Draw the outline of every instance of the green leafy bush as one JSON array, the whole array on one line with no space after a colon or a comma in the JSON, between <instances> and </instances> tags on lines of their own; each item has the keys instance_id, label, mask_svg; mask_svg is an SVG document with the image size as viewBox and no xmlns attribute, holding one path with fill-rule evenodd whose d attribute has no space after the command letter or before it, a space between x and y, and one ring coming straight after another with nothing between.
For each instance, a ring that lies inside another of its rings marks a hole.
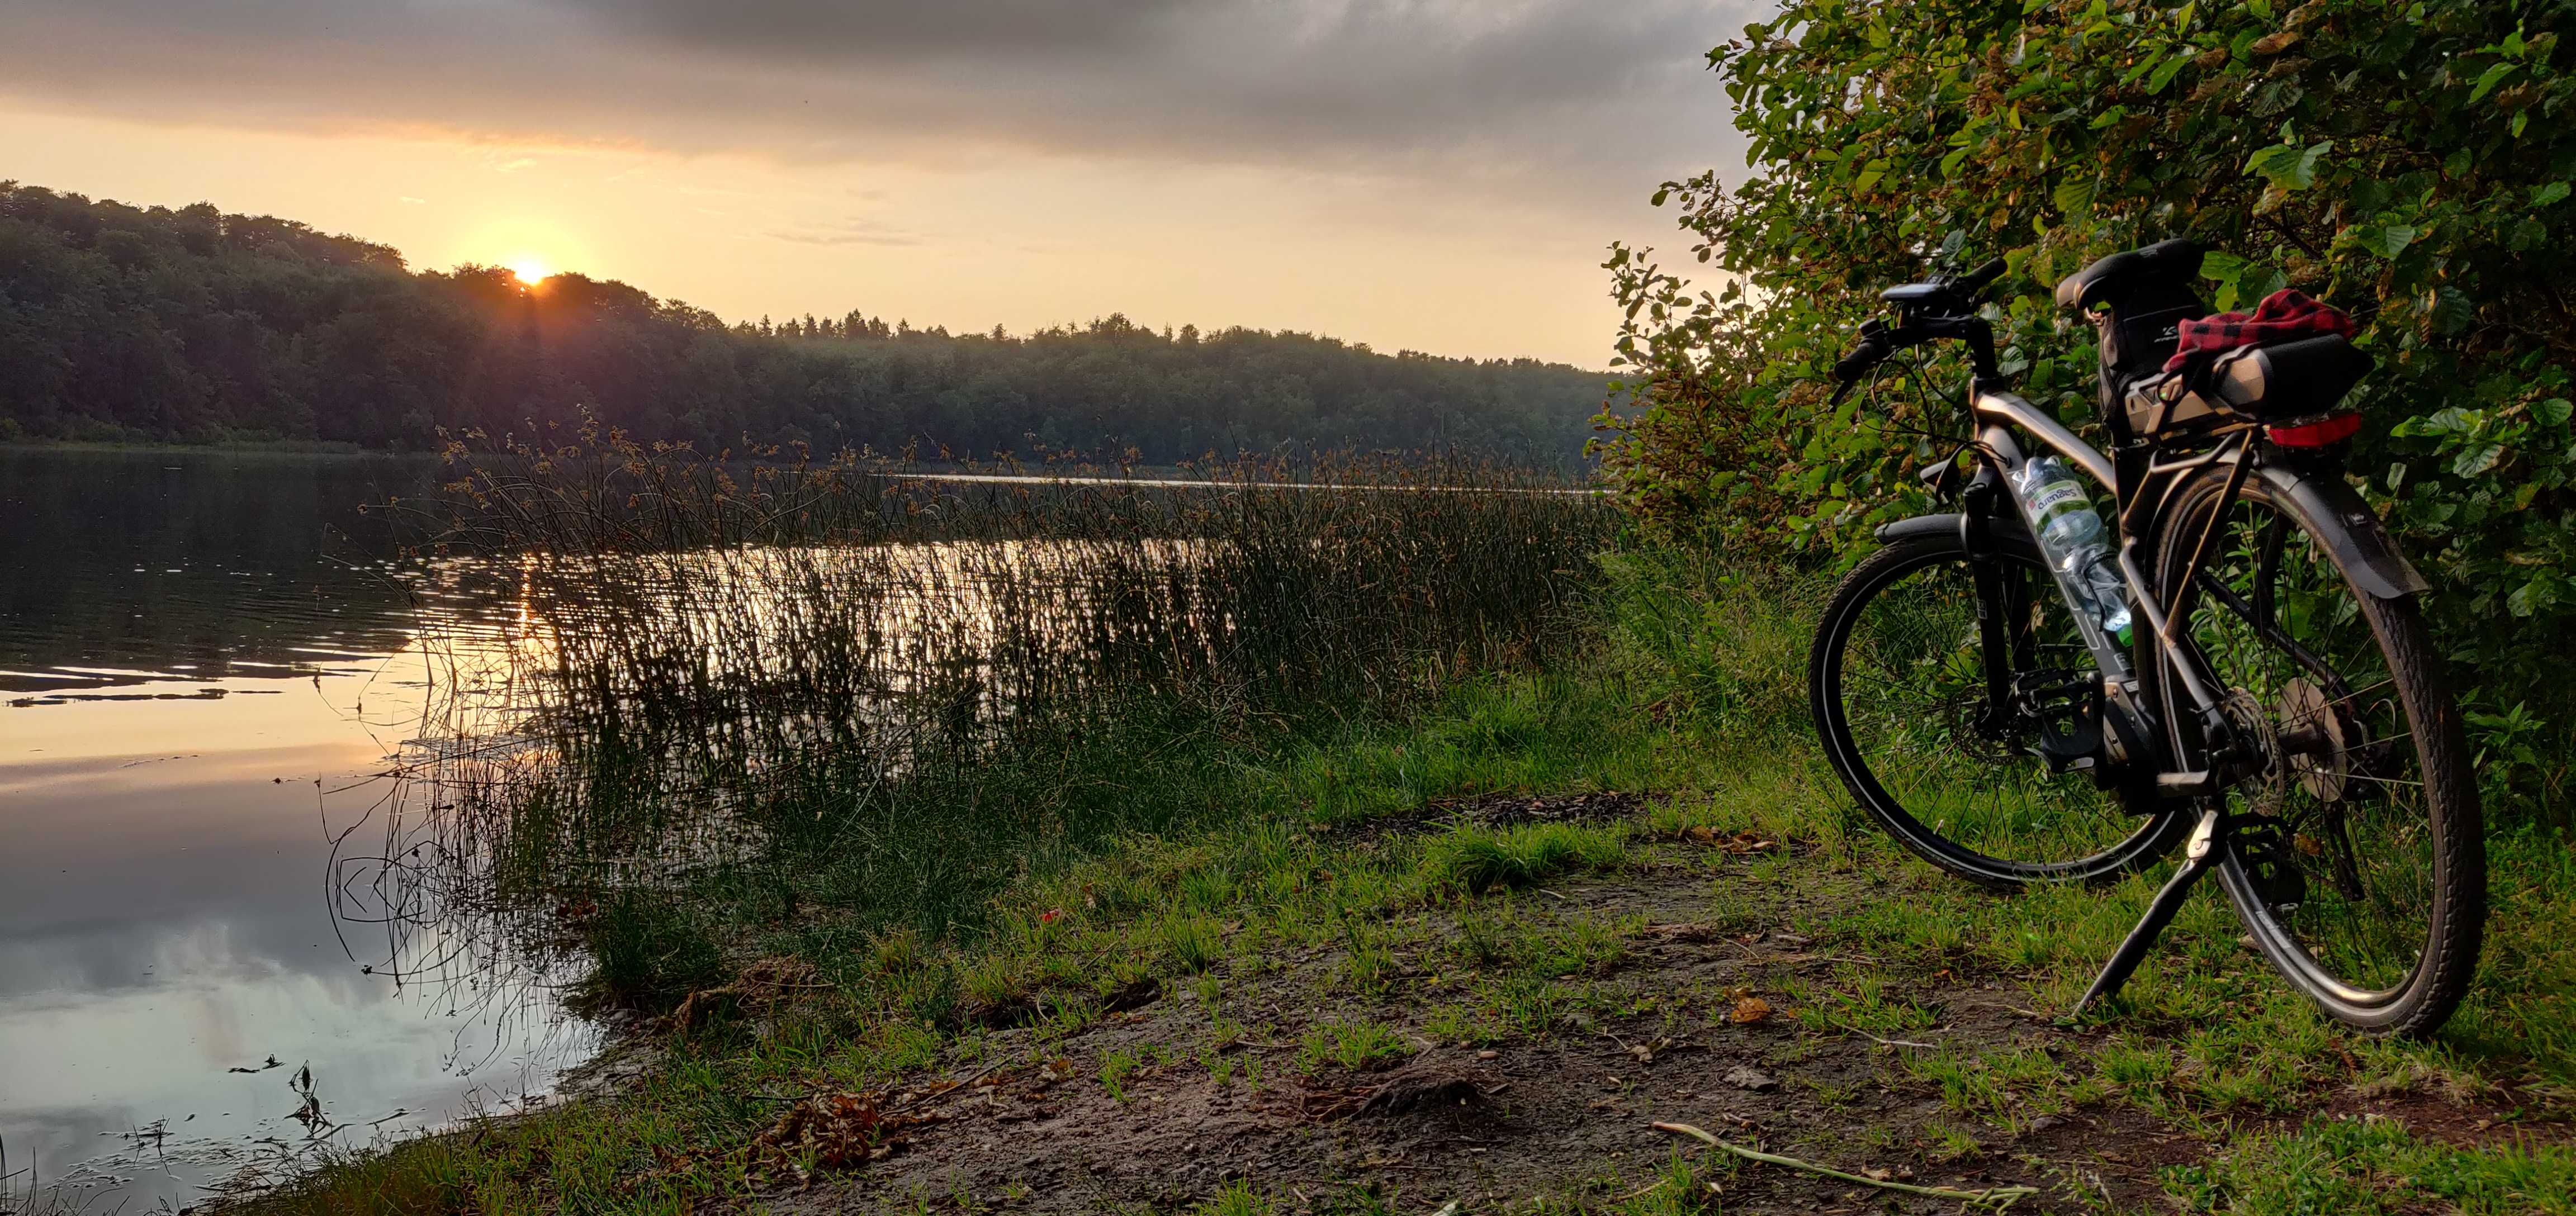
<instances>
[{"instance_id":1,"label":"green leafy bush","mask_svg":"<svg viewBox=\"0 0 2576 1216\"><path fill-rule=\"evenodd\" d=\"M2427 606L2458 667L2496 791L2557 816L2576 699L2557 672L2576 616L2576 530L2568 364L2576 349L2575 89L2555 52L2576 3L2477 0L2166 3L2131 0L1790 0L1708 57L1736 105L1752 172L1666 183L1656 201L1675 208L1709 284L1693 285L1645 249L1614 245L1607 265L1628 316L1618 347L1626 405L1603 416L1607 468L1633 505L1658 522L1740 545L1854 555L1869 526L1926 508L1911 470L1951 453L1963 374L1945 354L1828 413L1826 372L1885 286L2003 254L2013 268L1996 295L2003 364L2029 396L2076 425L2092 422L2092 330L2055 310L2048 288L2097 256L2177 235L2216 249L2202 268L2211 303L2240 309L2287 285L2351 311L2379 368L2355 397L2371 422L2350 467L2438 589Z\"/></svg>"}]
</instances>

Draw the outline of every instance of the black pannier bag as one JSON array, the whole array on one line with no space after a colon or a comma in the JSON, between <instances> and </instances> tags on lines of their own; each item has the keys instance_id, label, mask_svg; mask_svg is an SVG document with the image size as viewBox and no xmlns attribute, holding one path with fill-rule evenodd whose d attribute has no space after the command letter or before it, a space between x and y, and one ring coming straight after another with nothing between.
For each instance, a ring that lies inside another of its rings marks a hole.
<instances>
[{"instance_id":1,"label":"black pannier bag","mask_svg":"<svg viewBox=\"0 0 2576 1216\"><path fill-rule=\"evenodd\" d=\"M2133 381L2124 394L2124 415L2133 434L2157 436L2201 428L2241 416L2272 423L2317 417L2333 411L2343 398L2375 365L2375 360L2337 333L2295 340L2243 347L2217 354L2200 376L2189 369Z\"/></svg>"}]
</instances>

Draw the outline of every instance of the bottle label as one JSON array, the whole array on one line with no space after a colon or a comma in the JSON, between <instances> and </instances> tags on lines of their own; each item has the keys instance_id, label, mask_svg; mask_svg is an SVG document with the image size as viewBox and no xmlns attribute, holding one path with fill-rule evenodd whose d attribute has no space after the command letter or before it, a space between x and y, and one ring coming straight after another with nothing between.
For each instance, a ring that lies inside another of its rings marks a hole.
<instances>
[{"instance_id":1,"label":"bottle label","mask_svg":"<svg viewBox=\"0 0 2576 1216\"><path fill-rule=\"evenodd\" d=\"M2058 480L2039 487L2033 493L2028 507L2035 523L2044 526L2054 516L2070 506L2089 507L2089 500L2081 485L2071 480Z\"/></svg>"}]
</instances>

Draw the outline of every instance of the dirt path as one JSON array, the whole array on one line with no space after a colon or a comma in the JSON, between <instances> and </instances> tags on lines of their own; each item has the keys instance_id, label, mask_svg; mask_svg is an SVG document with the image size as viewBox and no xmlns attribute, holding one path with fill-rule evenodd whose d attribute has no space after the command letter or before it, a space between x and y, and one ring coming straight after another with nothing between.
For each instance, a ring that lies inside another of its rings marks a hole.
<instances>
[{"instance_id":1,"label":"dirt path","mask_svg":"<svg viewBox=\"0 0 2576 1216\"><path fill-rule=\"evenodd\" d=\"M974 1061L869 1096L896 1122L868 1133L889 1147L877 1160L763 1197L779 1211L813 1213L932 1207L1042 1212L1170 1209L1208 1203L1245 1184L1234 1210L1488 1210L1540 1201L1586 1207L1795 1212L1960 1211L1961 1202L1863 1186L1773 1165L1738 1163L1652 1127L1657 1121L1694 1124L1724 1139L1890 1181L1973 1190L2020 1184L2041 1189L2015 1211L2168 1210L2158 1171L2207 1160L2210 1141L2111 1100L2093 1057L2105 1032L2063 1030L2022 1007L2030 999L2012 977L1902 967L1815 928L1868 901L1903 898L1904 884L1775 855L1769 841L1715 838L1661 846L1643 866L1526 890L1508 901L1509 934L1483 942L1461 908L1427 912L1383 926L1386 964L1354 992L1353 961L1376 946L1310 948L1297 955L1237 954L1201 980L1138 993L1135 1006L1068 1033L1027 1026L986 1036ZM1512 975L1537 969L1574 994L1535 1011L1513 1003L1551 999ZM2344 1101L2349 1116L2403 1114L2400 1098ZM2437 1101L2426 1122L2466 1127L2476 1111ZM1461 1009L1492 1015L1462 1029Z\"/></svg>"}]
</instances>

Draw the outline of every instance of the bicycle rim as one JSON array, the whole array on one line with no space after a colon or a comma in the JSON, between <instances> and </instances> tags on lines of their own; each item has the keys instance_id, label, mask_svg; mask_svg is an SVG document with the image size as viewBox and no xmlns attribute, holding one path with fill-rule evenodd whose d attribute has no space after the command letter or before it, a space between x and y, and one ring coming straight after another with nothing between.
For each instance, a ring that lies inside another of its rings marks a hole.
<instances>
[{"instance_id":1,"label":"bicycle rim","mask_svg":"<svg viewBox=\"0 0 2576 1216\"><path fill-rule=\"evenodd\" d=\"M2309 522L2254 478L2220 509L2225 469L2178 491L2159 545L2159 586L2174 586L2214 513L2220 520L2199 587L2181 627L2196 641L2235 728L2263 752L2262 768L2225 795L2235 828L2219 876L2261 951L2292 981L2339 1019L2364 1028L2425 1032L2450 1014L2473 971L2483 917L2483 849L2477 800L2458 717L2413 602L2380 600L2359 589ZM2168 714L2177 755L2204 755L2192 714Z\"/></svg>"},{"instance_id":2,"label":"bicycle rim","mask_svg":"<svg viewBox=\"0 0 2576 1216\"><path fill-rule=\"evenodd\" d=\"M2169 847L2181 820L2149 799L2101 788L2083 771L2052 772L2036 752L2040 722L2028 717L2001 725L1985 720L1984 661L1972 565L1955 540L1892 546L1855 568L1829 604L1811 663L1811 698L1829 757L1855 799L1901 842L1936 866L1996 886L2104 879L2150 861ZM2014 670L2036 682L2075 684L2100 679L2043 569L2025 554L1998 558L2006 583Z\"/></svg>"}]
</instances>

